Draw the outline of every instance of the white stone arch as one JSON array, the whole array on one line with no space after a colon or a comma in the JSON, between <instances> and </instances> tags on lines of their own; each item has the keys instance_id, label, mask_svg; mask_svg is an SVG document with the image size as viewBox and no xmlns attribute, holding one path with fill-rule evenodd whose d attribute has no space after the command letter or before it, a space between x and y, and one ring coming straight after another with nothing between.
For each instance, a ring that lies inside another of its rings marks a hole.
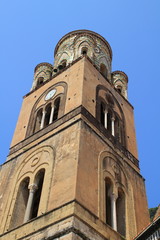
<instances>
[{"instance_id":1,"label":"white stone arch","mask_svg":"<svg viewBox=\"0 0 160 240\"><path fill-rule=\"evenodd\" d=\"M41 200L39 205L38 216L45 213L47 210L48 203L50 190L51 188L51 184L53 175L53 171L55 159L55 152L54 148L48 145L45 145L40 147L33 151L29 151L29 153L25 156L24 160L20 161L20 165L18 166L16 174L14 178L13 187L11 194L10 192L10 197L8 201L7 212L8 212L7 216L5 229L7 230L8 229L13 227L11 226L10 228L10 224L12 219L12 215L14 211L15 206L19 187L21 182L24 178L28 177L30 178L29 185L35 184L34 183L34 181L35 177L39 170L44 169L45 173L42 191L41 196Z\"/></svg>"},{"instance_id":2,"label":"white stone arch","mask_svg":"<svg viewBox=\"0 0 160 240\"><path fill-rule=\"evenodd\" d=\"M95 43L93 39L87 35L85 36L81 35L83 36L80 35L75 41L74 46L74 59L75 59L81 56L82 55L81 52L81 48L83 47L87 47L88 49L87 55L91 58L93 57L93 51Z\"/></svg>"},{"instance_id":3,"label":"white stone arch","mask_svg":"<svg viewBox=\"0 0 160 240\"><path fill-rule=\"evenodd\" d=\"M66 60L66 64L70 63L72 61L70 52L68 51L64 51L66 52L62 52L59 57L57 61L56 66L58 67L60 63L64 60Z\"/></svg>"}]
</instances>

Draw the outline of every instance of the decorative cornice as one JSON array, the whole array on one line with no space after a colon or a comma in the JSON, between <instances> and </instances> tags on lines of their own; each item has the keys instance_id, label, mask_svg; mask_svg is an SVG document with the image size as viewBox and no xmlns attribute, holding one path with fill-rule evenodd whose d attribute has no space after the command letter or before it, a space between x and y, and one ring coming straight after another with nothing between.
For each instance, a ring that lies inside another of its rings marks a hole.
<instances>
[{"instance_id":1,"label":"decorative cornice","mask_svg":"<svg viewBox=\"0 0 160 240\"><path fill-rule=\"evenodd\" d=\"M112 75L119 74L123 75L125 78L128 84L128 75L127 77L126 73L122 72L124 71L117 70L111 73Z\"/></svg>"},{"instance_id":2,"label":"decorative cornice","mask_svg":"<svg viewBox=\"0 0 160 240\"><path fill-rule=\"evenodd\" d=\"M43 66L47 66L53 68L53 65L49 63L45 62L41 62L43 63L40 63L35 67L34 72L36 72L39 67Z\"/></svg>"}]
</instances>

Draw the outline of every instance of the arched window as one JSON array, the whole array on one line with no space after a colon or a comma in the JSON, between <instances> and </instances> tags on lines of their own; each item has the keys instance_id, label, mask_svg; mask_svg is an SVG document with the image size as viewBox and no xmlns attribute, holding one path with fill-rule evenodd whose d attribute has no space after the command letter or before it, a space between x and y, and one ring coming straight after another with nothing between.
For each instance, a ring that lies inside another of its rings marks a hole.
<instances>
[{"instance_id":1,"label":"arched window","mask_svg":"<svg viewBox=\"0 0 160 240\"><path fill-rule=\"evenodd\" d=\"M46 127L50 124L54 122L54 121L58 119L59 110L60 104L60 96L53 101L49 103L48 104L43 106L43 108L39 109L36 115L36 117L34 127L34 132L36 132Z\"/></svg>"},{"instance_id":2,"label":"arched window","mask_svg":"<svg viewBox=\"0 0 160 240\"><path fill-rule=\"evenodd\" d=\"M65 68L67 64L67 61L66 60L62 60L59 66L58 67L59 70L61 70Z\"/></svg>"},{"instance_id":3,"label":"arched window","mask_svg":"<svg viewBox=\"0 0 160 240\"><path fill-rule=\"evenodd\" d=\"M50 122L51 111L52 107L51 109L51 103L50 103L46 106L45 110L45 114L44 127L48 126Z\"/></svg>"},{"instance_id":4,"label":"arched window","mask_svg":"<svg viewBox=\"0 0 160 240\"><path fill-rule=\"evenodd\" d=\"M60 103L60 97L59 97L55 100L54 105L54 110L53 121L54 121L58 119L58 115Z\"/></svg>"},{"instance_id":5,"label":"arched window","mask_svg":"<svg viewBox=\"0 0 160 240\"><path fill-rule=\"evenodd\" d=\"M101 124L104 126L105 120L104 121L105 115L105 106L103 102L101 102L101 106L100 119Z\"/></svg>"},{"instance_id":6,"label":"arched window","mask_svg":"<svg viewBox=\"0 0 160 240\"><path fill-rule=\"evenodd\" d=\"M102 75L106 78L107 78L107 76L108 72L106 67L102 62L100 65L100 71Z\"/></svg>"},{"instance_id":7,"label":"arched window","mask_svg":"<svg viewBox=\"0 0 160 240\"><path fill-rule=\"evenodd\" d=\"M117 84L116 89L121 95L122 91L122 86L118 85Z\"/></svg>"},{"instance_id":8,"label":"arched window","mask_svg":"<svg viewBox=\"0 0 160 240\"><path fill-rule=\"evenodd\" d=\"M25 213L27 206L28 199L29 195L29 191L28 187L29 183L29 177L27 177L20 183L19 188L17 194L17 196L14 207L13 214L11 220L10 227L11 229L21 224L23 224Z\"/></svg>"},{"instance_id":9,"label":"arched window","mask_svg":"<svg viewBox=\"0 0 160 240\"><path fill-rule=\"evenodd\" d=\"M82 55L87 55L88 49L87 47L82 47L81 52Z\"/></svg>"},{"instance_id":10,"label":"arched window","mask_svg":"<svg viewBox=\"0 0 160 240\"><path fill-rule=\"evenodd\" d=\"M42 108L38 110L36 117L35 125L34 128L34 132L38 132L36 131L40 130L41 123L42 119L42 110L43 112Z\"/></svg>"},{"instance_id":11,"label":"arched window","mask_svg":"<svg viewBox=\"0 0 160 240\"><path fill-rule=\"evenodd\" d=\"M29 194L26 208L25 213L24 219L24 223L32 219L33 218L37 217L41 194L43 185L44 175L45 172L43 168L42 170L39 171L36 176L35 179L34 183L29 185L28 187L29 189Z\"/></svg>"},{"instance_id":12,"label":"arched window","mask_svg":"<svg viewBox=\"0 0 160 240\"><path fill-rule=\"evenodd\" d=\"M37 87L38 87L42 85L44 81L44 77L39 77L37 83Z\"/></svg>"},{"instance_id":13,"label":"arched window","mask_svg":"<svg viewBox=\"0 0 160 240\"><path fill-rule=\"evenodd\" d=\"M107 129L111 134L112 132L112 113L110 109L109 108L107 115Z\"/></svg>"},{"instance_id":14,"label":"arched window","mask_svg":"<svg viewBox=\"0 0 160 240\"><path fill-rule=\"evenodd\" d=\"M43 169L39 171L36 176L35 181L36 186L37 184L37 189L34 195L32 210L30 219L37 217L38 213L38 211L40 200L42 190L44 178L45 170Z\"/></svg>"},{"instance_id":15,"label":"arched window","mask_svg":"<svg viewBox=\"0 0 160 240\"><path fill-rule=\"evenodd\" d=\"M102 102L101 101L100 110L100 121L103 126L112 134L112 115L113 115L111 110L109 109L107 105L106 105Z\"/></svg>"},{"instance_id":16,"label":"arched window","mask_svg":"<svg viewBox=\"0 0 160 240\"><path fill-rule=\"evenodd\" d=\"M125 228L125 195L122 189L119 188L118 191L118 197L116 202L116 206L117 220L117 230L121 235L125 236L126 229Z\"/></svg>"},{"instance_id":17,"label":"arched window","mask_svg":"<svg viewBox=\"0 0 160 240\"><path fill-rule=\"evenodd\" d=\"M105 181L105 207L106 219L106 223L111 226L111 217L112 219L111 213L112 215L111 210L111 194L113 190L113 188L111 180L108 178L106 178Z\"/></svg>"}]
</instances>

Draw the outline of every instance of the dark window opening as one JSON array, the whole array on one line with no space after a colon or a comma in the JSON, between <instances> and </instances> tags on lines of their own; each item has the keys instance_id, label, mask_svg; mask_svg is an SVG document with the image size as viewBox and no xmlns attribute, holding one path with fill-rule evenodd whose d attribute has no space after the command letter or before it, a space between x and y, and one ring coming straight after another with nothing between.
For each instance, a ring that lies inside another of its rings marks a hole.
<instances>
[{"instance_id":1,"label":"dark window opening","mask_svg":"<svg viewBox=\"0 0 160 240\"><path fill-rule=\"evenodd\" d=\"M42 117L42 109L40 109L37 113L35 124L34 128L34 132L36 132L41 129L40 128Z\"/></svg>"},{"instance_id":2,"label":"dark window opening","mask_svg":"<svg viewBox=\"0 0 160 240\"><path fill-rule=\"evenodd\" d=\"M111 199L110 195L112 190L112 184L110 180L110 179L107 178L105 181L105 202L106 218L106 223L111 226Z\"/></svg>"},{"instance_id":3,"label":"dark window opening","mask_svg":"<svg viewBox=\"0 0 160 240\"><path fill-rule=\"evenodd\" d=\"M108 72L106 66L103 64L101 64L100 67L100 71L102 75L106 78L107 78Z\"/></svg>"},{"instance_id":4,"label":"dark window opening","mask_svg":"<svg viewBox=\"0 0 160 240\"><path fill-rule=\"evenodd\" d=\"M107 129L111 134L112 132L112 113L109 109L107 116Z\"/></svg>"},{"instance_id":5,"label":"dark window opening","mask_svg":"<svg viewBox=\"0 0 160 240\"><path fill-rule=\"evenodd\" d=\"M12 216L10 225L10 229L14 228L22 224L23 224L24 220L25 213L27 205L29 195L29 191L28 187L29 183L29 177L28 177L24 179L20 184L18 191Z\"/></svg>"},{"instance_id":6,"label":"dark window opening","mask_svg":"<svg viewBox=\"0 0 160 240\"><path fill-rule=\"evenodd\" d=\"M116 203L117 220L117 230L121 235L125 236L126 232L125 225L125 195L122 189L118 189L118 197Z\"/></svg>"},{"instance_id":7,"label":"dark window opening","mask_svg":"<svg viewBox=\"0 0 160 240\"><path fill-rule=\"evenodd\" d=\"M39 77L37 83L37 87L38 87L42 85L44 81L44 77Z\"/></svg>"},{"instance_id":8,"label":"dark window opening","mask_svg":"<svg viewBox=\"0 0 160 240\"><path fill-rule=\"evenodd\" d=\"M32 208L31 219L37 217L38 213L39 206L41 195L43 184L45 171L43 170L45 169L41 170L40 170L37 175L36 178L37 190L34 195L33 203Z\"/></svg>"},{"instance_id":9,"label":"dark window opening","mask_svg":"<svg viewBox=\"0 0 160 240\"><path fill-rule=\"evenodd\" d=\"M60 104L60 97L56 99L54 103L54 112L53 121L56 121L54 120L58 119L59 108Z\"/></svg>"},{"instance_id":10,"label":"dark window opening","mask_svg":"<svg viewBox=\"0 0 160 240\"><path fill-rule=\"evenodd\" d=\"M122 92L122 87L121 86L117 86L116 88L119 93L121 94Z\"/></svg>"},{"instance_id":11,"label":"dark window opening","mask_svg":"<svg viewBox=\"0 0 160 240\"><path fill-rule=\"evenodd\" d=\"M58 67L59 70L61 70L65 68L67 64L67 61L65 60L63 60Z\"/></svg>"},{"instance_id":12,"label":"dark window opening","mask_svg":"<svg viewBox=\"0 0 160 240\"><path fill-rule=\"evenodd\" d=\"M47 105L45 109L46 112L45 115L44 127L48 126L49 124L51 112L51 103Z\"/></svg>"},{"instance_id":13,"label":"dark window opening","mask_svg":"<svg viewBox=\"0 0 160 240\"><path fill-rule=\"evenodd\" d=\"M104 126L104 105L105 104L101 103L101 110L100 115L101 113L100 117L100 121L103 126Z\"/></svg>"},{"instance_id":14,"label":"dark window opening","mask_svg":"<svg viewBox=\"0 0 160 240\"><path fill-rule=\"evenodd\" d=\"M82 56L83 55L87 55L88 48L84 47L83 47L81 51Z\"/></svg>"}]
</instances>

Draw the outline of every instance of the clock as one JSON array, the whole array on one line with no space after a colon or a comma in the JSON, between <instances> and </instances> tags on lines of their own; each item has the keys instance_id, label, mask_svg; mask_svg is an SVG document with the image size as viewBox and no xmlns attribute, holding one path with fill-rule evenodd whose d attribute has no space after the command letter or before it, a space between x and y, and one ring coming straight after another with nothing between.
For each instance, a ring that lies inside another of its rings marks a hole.
<instances>
[{"instance_id":1,"label":"clock","mask_svg":"<svg viewBox=\"0 0 160 240\"><path fill-rule=\"evenodd\" d=\"M53 90L49 91L45 97L45 99L46 101L50 99L55 95L56 91L56 89L51 89Z\"/></svg>"}]
</instances>

